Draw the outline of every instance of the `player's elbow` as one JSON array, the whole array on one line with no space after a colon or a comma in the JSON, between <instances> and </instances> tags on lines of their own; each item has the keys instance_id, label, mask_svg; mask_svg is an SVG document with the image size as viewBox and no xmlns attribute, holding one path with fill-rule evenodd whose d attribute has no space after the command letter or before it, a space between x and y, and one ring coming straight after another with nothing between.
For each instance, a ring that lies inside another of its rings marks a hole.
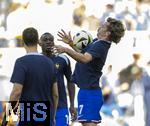
<instances>
[{"instance_id":1,"label":"player's elbow","mask_svg":"<svg viewBox=\"0 0 150 126\"><path fill-rule=\"evenodd\" d=\"M88 57L84 56L81 60L81 63L85 64L91 61L92 60Z\"/></svg>"},{"instance_id":2,"label":"player's elbow","mask_svg":"<svg viewBox=\"0 0 150 126\"><path fill-rule=\"evenodd\" d=\"M58 100L59 96L58 91L58 87L56 81L53 85L52 96L53 94L53 99Z\"/></svg>"},{"instance_id":3,"label":"player's elbow","mask_svg":"<svg viewBox=\"0 0 150 126\"><path fill-rule=\"evenodd\" d=\"M85 59L83 59L82 58L81 63L85 64L89 62L89 59L88 61L85 57Z\"/></svg>"},{"instance_id":4,"label":"player's elbow","mask_svg":"<svg viewBox=\"0 0 150 126\"><path fill-rule=\"evenodd\" d=\"M92 58L91 54L87 53L85 53L83 57L81 59L81 63L84 63L85 64L91 61L92 59Z\"/></svg>"},{"instance_id":5,"label":"player's elbow","mask_svg":"<svg viewBox=\"0 0 150 126\"><path fill-rule=\"evenodd\" d=\"M59 98L59 97L58 93L53 93L53 99L58 100Z\"/></svg>"}]
</instances>

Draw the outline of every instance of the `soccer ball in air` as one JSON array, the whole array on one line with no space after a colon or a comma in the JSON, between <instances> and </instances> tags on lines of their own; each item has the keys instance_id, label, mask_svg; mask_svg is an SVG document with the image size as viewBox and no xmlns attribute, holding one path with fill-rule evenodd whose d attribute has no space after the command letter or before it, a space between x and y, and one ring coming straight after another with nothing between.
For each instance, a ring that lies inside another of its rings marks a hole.
<instances>
[{"instance_id":1,"label":"soccer ball in air","mask_svg":"<svg viewBox=\"0 0 150 126\"><path fill-rule=\"evenodd\" d=\"M77 49L81 50L87 46L88 44L92 43L93 39L91 34L89 32L82 30L75 34L74 38L73 36L73 44Z\"/></svg>"}]
</instances>

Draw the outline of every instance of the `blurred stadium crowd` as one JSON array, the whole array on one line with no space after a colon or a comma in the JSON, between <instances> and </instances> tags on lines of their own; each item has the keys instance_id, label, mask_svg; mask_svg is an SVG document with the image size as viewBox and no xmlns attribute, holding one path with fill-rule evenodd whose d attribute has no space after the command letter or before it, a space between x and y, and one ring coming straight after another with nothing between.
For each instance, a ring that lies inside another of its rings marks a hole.
<instances>
[{"instance_id":1,"label":"blurred stadium crowd","mask_svg":"<svg viewBox=\"0 0 150 126\"><path fill-rule=\"evenodd\" d=\"M150 5L149 0L109 0L105 1L93 0L95 1L87 0L32 0L1 0L0 3L0 27L1 37L4 33L5 34L10 37L20 34L20 30L29 25L37 27L41 32L48 30L50 30L54 32L58 30L59 26L67 28L72 28L73 26L85 28L92 31L95 31L99 25L103 22L107 16L115 17L118 19L123 20L126 25L127 29L128 30L132 31L139 30L137 31L144 30L149 30L150 28Z\"/></svg>"},{"instance_id":2,"label":"blurred stadium crowd","mask_svg":"<svg viewBox=\"0 0 150 126\"><path fill-rule=\"evenodd\" d=\"M9 86L5 87L4 84L9 83L9 78L12 71L13 65L16 58L24 54L23 48L16 49L9 47L22 47L21 37L20 35L24 28L31 26L37 28L40 34L41 34L47 31L52 33L52 34L56 35L58 30L62 28L76 32L81 29L87 30L91 32L95 37L95 32L100 24L104 22L107 17L114 17L123 21L126 26L127 32L124 38L121 43L111 49L100 82L102 86L104 97L105 102L101 112L103 117L103 121L101 126L150 126L150 101L148 100L150 96L150 32L150 0L0 0L0 102L4 94L9 97L9 91L5 93ZM111 61L111 57L116 57L116 60ZM74 61L72 60L72 69L74 69ZM75 123L74 126L80 125ZM4 68L8 66L8 68Z\"/></svg>"}]
</instances>

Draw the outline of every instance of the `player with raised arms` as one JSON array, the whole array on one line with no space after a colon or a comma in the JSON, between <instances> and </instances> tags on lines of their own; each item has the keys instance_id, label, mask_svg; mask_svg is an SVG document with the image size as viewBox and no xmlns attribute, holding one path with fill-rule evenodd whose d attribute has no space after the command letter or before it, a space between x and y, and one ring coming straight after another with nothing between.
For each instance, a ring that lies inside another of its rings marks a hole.
<instances>
[{"instance_id":1,"label":"player with raised arms","mask_svg":"<svg viewBox=\"0 0 150 126\"><path fill-rule=\"evenodd\" d=\"M102 69L106 61L108 51L111 45L111 43L119 43L122 37L124 36L125 30L124 26L121 21L112 18L108 18L105 23L100 26L97 31L97 39L91 44L84 49L81 53L60 45L55 46L56 51L59 53L65 53L72 57L73 59L77 61L75 68L75 70L73 76L73 80L77 85L79 87L78 98L78 121L82 123L83 126L95 126L99 123L101 122L100 110L103 104L103 98L101 89L99 85L99 80L102 74ZM60 30L62 31L58 32L58 36L60 37L59 41L62 41L68 44L72 47L73 47L73 40L69 31L68 35L64 30Z\"/></svg>"}]
</instances>

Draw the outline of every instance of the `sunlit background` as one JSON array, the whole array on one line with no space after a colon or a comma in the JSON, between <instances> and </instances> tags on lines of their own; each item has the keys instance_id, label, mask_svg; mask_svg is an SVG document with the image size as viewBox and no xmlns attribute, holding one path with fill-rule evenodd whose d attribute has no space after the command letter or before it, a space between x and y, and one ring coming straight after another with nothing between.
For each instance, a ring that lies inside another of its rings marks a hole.
<instances>
[{"instance_id":1,"label":"sunlit background","mask_svg":"<svg viewBox=\"0 0 150 126\"><path fill-rule=\"evenodd\" d=\"M55 37L55 43L60 44L66 46L66 45L60 42L57 42L57 33L60 29L64 29L74 34L82 29L89 31L95 38L96 36L97 28L105 21L107 17L113 17L122 20L125 25L127 30L125 35L122 39L120 43L116 45L112 43L112 47L110 49L106 63L103 69L103 75L100 81L102 88L104 96L105 102L102 109L101 114L103 118L102 122L99 126L150 126L150 123L146 124L147 113L150 113L150 101L144 97L149 93L150 98L150 81L148 81L149 85L146 91L144 85L141 81L136 75L138 70L134 69L134 65L139 68L142 68L144 74L150 75L150 0L0 0L0 101L8 101L10 93L13 85L9 82L12 72L15 61L18 57L25 55L25 51L21 39L21 34L24 29L31 26L36 28L41 36L45 32L51 32ZM129 69L130 73L135 76L131 79L127 71L124 77L124 81L122 81L119 72L126 69L130 64L133 68ZM72 71L74 70L75 61L70 58L71 61ZM71 126L80 126L78 122L73 123L70 121ZM77 101L75 98L75 105L77 108ZM138 57L137 59L133 56L135 55ZM39 46L39 53L41 50ZM149 118L149 123L150 121L150 115ZM137 62L135 63L135 59Z\"/></svg>"}]
</instances>

